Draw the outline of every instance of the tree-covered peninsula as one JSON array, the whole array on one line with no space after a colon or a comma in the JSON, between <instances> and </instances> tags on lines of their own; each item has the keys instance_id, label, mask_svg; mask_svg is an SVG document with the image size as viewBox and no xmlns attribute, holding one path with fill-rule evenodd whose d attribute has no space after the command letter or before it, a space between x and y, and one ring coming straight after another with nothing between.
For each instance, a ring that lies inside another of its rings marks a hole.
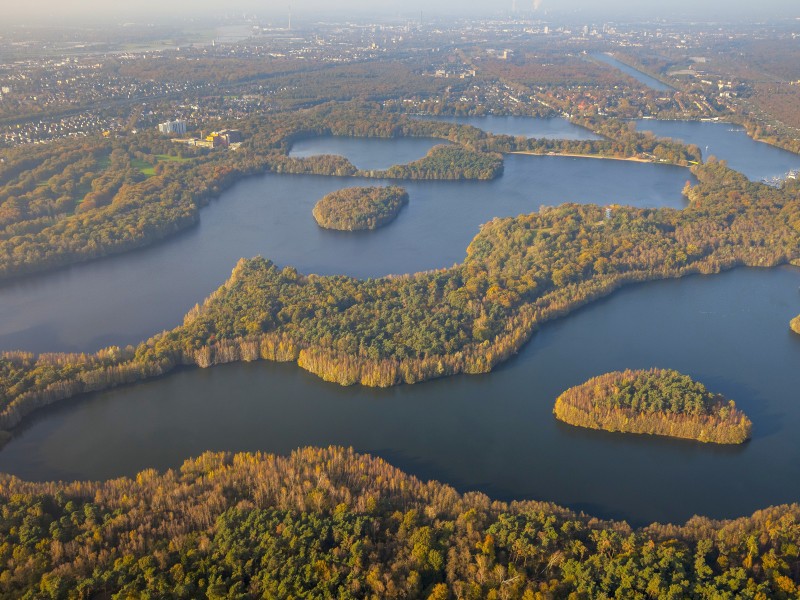
<instances>
[{"instance_id":1,"label":"tree-covered peninsula","mask_svg":"<svg viewBox=\"0 0 800 600\"><path fill-rule=\"evenodd\" d=\"M617 432L666 436L722 444L740 444L750 438L752 425L750 419L730 401L707 390L704 385L677 371L664 369L648 369L606 373L565 391L555 402L554 412L556 419L575 426Z\"/></svg>"},{"instance_id":2,"label":"tree-covered peninsula","mask_svg":"<svg viewBox=\"0 0 800 600\"><path fill-rule=\"evenodd\" d=\"M437 481L422 482L377 459L338 447L300 449L289 455L207 453L163 474L148 469L134 477L103 482L31 483L0 474L0 596L7 598L214 598L280 598L524 600L555 598L607 598L790 599L800 595L798 561L800 507L796 504L765 509L747 517L722 522L696 516L684 525L653 524L636 530L624 522L600 520L544 502L497 502L480 493L461 494Z\"/></svg>"},{"instance_id":3,"label":"tree-covered peninsula","mask_svg":"<svg viewBox=\"0 0 800 600\"><path fill-rule=\"evenodd\" d=\"M396 179L408 179L417 180L421 179L454 180L468 179L483 180L491 180L501 175L503 171L503 159L500 153L476 151L457 145L437 145L428 152L426 156L419 160L405 165L394 166L378 175Z\"/></svg>"},{"instance_id":4,"label":"tree-covered peninsula","mask_svg":"<svg viewBox=\"0 0 800 600\"><path fill-rule=\"evenodd\" d=\"M800 334L800 315L798 315L798 316L791 320L790 325L791 328L795 333Z\"/></svg>"},{"instance_id":5,"label":"tree-covered peninsula","mask_svg":"<svg viewBox=\"0 0 800 600\"><path fill-rule=\"evenodd\" d=\"M313 216L320 227L345 231L376 229L393 221L401 210L408 202L408 194L405 189L398 186L355 187L339 190L326 195L314 207Z\"/></svg>"},{"instance_id":6,"label":"tree-covered peninsula","mask_svg":"<svg viewBox=\"0 0 800 600\"><path fill-rule=\"evenodd\" d=\"M390 386L460 373L484 373L516 353L542 323L563 315L626 284L698 273L713 273L741 265L764 267L800 261L800 184L779 189L751 181L716 161L694 168L699 185L687 190L691 204L685 209L645 209L568 204L513 218L495 219L483 226L468 248L464 262L444 270L393 277L361 280L344 276L303 275L290 267L281 268L262 258L240 261L228 282L187 315L182 326L156 336L134 348L111 348L95 354L40 354L10 351L0 355L0 429L10 430L35 409L75 395L161 375L181 365L207 366L236 361L265 360L292 361L326 380L345 385Z\"/></svg>"}]
</instances>

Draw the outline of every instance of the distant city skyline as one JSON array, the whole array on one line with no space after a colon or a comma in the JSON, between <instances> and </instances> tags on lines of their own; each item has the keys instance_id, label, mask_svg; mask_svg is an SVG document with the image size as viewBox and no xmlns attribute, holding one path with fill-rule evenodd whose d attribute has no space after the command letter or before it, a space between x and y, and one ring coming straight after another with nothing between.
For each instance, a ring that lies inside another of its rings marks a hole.
<instances>
[{"instance_id":1,"label":"distant city skyline","mask_svg":"<svg viewBox=\"0 0 800 600\"><path fill-rule=\"evenodd\" d=\"M762 0L758 2L744 1L707 0L703 3L692 0L673 0L668 3L643 3L638 0L512 0L498 2L493 0L336 0L332 3L321 0L233 0L223 3L212 0L177 0L167 3L151 0L140 0L135 3L121 4L88 0L72 0L68 2L57 0L40 0L27 3L16 3L3 8L4 18L21 18L30 23L71 16L71 20L134 16L138 18L149 17L156 22L159 15L203 16L237 12L260 15L288 13L291 5L292 12L300 17L313 13L357 15L361 14L406 15L422 10L432 15L499 14L506 6L509 13L514 5L519 12L536 10L543 15L577 12L596 17L619 18L626 15L638 17L684 18L723 19L727 17L800 17L800 8L796 0Z\"/></svg>"}]
</instances>

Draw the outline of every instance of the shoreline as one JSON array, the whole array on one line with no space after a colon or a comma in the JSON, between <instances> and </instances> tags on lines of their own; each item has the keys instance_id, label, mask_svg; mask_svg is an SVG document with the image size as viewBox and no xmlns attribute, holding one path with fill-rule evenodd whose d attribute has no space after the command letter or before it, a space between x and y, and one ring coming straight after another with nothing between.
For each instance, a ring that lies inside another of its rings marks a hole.
<instances>
[{"instance_id":1,"label":"shoreline","mask_svg":"<svg viewBox=\"0 0 800 600\"><path fill-rule=\"evenodd\" d=\"M595 155L568 153L562 153L548 152L544 153L529 151L514 151L507 154L559 157L582 158L606 160L613 160L653 164L659 164L677 166L681 166L673 163L663 162L665 163L659 162L649 159L634 157L614 157Z\"/></svg>"}]
</instances>

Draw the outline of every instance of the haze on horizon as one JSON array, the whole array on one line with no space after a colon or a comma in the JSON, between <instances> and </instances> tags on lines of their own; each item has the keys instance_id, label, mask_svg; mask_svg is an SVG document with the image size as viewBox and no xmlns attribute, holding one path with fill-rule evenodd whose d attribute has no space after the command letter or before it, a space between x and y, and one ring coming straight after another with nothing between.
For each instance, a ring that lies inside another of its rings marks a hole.
<instances>
[{"instance_id":1,"label":"haze on horizon","mask_svg":"<svg viewBox=\"0 0 800 600\"><path fill-rule=\"evenodd\" d=\"M105 18L148 17L148 21L157 21L159 17L192 16L200 18L209 16L242 13L259 16L278 15L288 12L290 5L293 13L300 17L314 13L352 17L363 15L402 16L424 11L430 15L489 15L503 13L506 3L510 12L513 0L386 0L261 0L232 0L222 3L215 0L174 0L167 3L157 0L139 0L134 3L120 3L97 0L36 0L26 3L17 3L3 8L4 19L24 20L28 24L51 22L62 17L73 23L80 20L93 21ZM515 0L518 11L532 11L535 7L542 16L575 13L601 18L646 17L719 20L742 18L800 18L800 7L795 0L761 0L757 2L746 0L708 0L701 2L694 0L672 0L666 3L643 3L639 0Z\"/></svg>"}]
</instances>

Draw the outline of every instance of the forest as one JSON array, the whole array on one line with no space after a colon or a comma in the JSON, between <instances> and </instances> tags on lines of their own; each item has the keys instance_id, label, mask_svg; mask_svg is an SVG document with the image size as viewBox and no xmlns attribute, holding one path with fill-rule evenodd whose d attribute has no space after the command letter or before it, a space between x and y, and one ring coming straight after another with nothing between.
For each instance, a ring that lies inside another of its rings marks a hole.
<instances>
[{"instance_id":1,"label":"forest","mask_svg":"<svg viewBox=\"0 0 800 600\"><path fill-rule=\"evenodd\" d=\"M387 171L377 173L378 177L385 177L393 179L460 180L466 179L483 180L490 180L499 177L503 171L503 160L501 155L497 153L489 153L471 150L457 145L437 145L428 152L426 156L419 160L405 165L398 165L390 167Z\"/></svg>"},{"instance_id":2,"label":"forest","mask_svg":"<svg viewBox=\"0 0 800 600\"><path fill-rule=\"evenodd\" d=\"M0 361L0 429L11 430L35 409L80 394L164 374L180 365L209 366L222 363L263 359L293 362L324 379L344 385L390 386L461 373L485 373L517 352L540 325L630 283L702 273L709 274L739 266L766 267L800 262L800 183L777 188L753 182L718 161L692 168L699 184L685 189L690 205L682 210L568 204L513 218L495 219L484 225L469 246L464 262L449 269L395 277L361 280L343 276L304 276L291 267L280 268L264 258L242 259L224 285L186 315L183 325L158 335L134 348L110 348L96 354L41 354L5 352Z\"/></svg>"},{"instance_id":3,"label":"forest","mask_svg":"<svg viewBox=\"0 0 800 600\"><path fill-rule=\"evenodd\" d=\"M441 483L420 481L375 458L339 447L298 449L290 455L207 453L163 474L147 469L136 476L103 482L31 483L0 474L0 596L11 598L85 599L90 598L281 598L525 600L552 598L791 599L800 595L800 505L776 506L730 522L694 517L684 525L653 524L635 529L624 522L604 521L545 502L497 502L480 493L461 494Z\"/></svg>"},{"instance_id":4,"label":"forest","mask_svg":"<svg viewBox=\"0 0 800 600\"><path fill-rule=\"evenodd\" d=\"M408 194L405 189L397 186L387 186L385 187L353 187L335 191L322 198L315 206L312 213L319 226L328 229L347 231L374 229L385 225L394 220L400 211L408 202Z\"/></svg>"},{"instance_id":5,"label":"forest","mask_svg":"<svg viewBox=\"0 0 800 600\"><path fill-rule=\"evenodd\" d=\"M686 165L701 161L698 148L642 134L625 124L607 119L587 118L575 122L609 138L598 141L559 141L489 134L470 126L422 120L380 109L376 105L354 102L225 123L242 131L246 141L235 153L220 149L210 151L174 144L152 132L111 139L96 137L0 151L0 279L56 268L138 248L161 240L199 223L201 208L241 178L266 172L409 179L491 179L502 174L502 158L496 153L525 152L630 157ZM433 148L421 161L383 171L360 171L342 156L318 156L302 159L287 156L294 140L315 135L362 137L429 137L449 141L453 145Z\"/></svg>"},{"instance_id":6,"label":"forest","mask_svg":"<svg viewBox=\"0 0 800 600\"><path fill-rule=\"evenodd\" d=\"M567 390L557 398L553 411L556 418L571 425L614 432L659 435L722 444L741 444L750 438L753 422L731 401L708 391L704 385L677 371L653 368L648 370L630 370L603 374Z\"/></svg>"}]
</instances>

